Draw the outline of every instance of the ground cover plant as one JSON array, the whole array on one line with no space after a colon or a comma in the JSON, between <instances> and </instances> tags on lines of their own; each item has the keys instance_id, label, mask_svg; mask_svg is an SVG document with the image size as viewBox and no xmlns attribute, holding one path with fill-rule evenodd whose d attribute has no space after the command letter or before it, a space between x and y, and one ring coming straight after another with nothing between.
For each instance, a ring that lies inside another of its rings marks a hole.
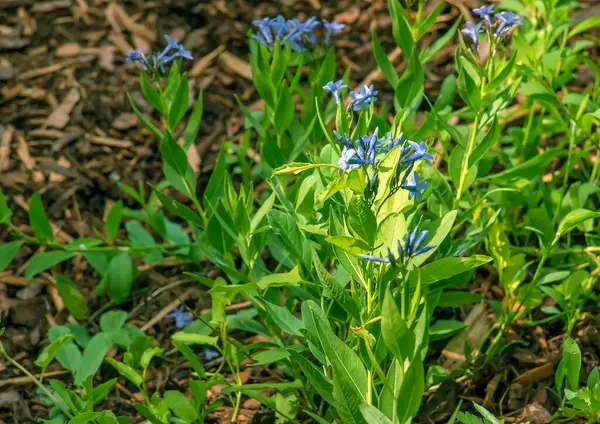
<instances>
[{"instance_id":1,"label":"ground cover plant","mask_svg":"<svg viewBox=\"0 0 600 424\"><path fill-rule=\"evenodd\" d=\"M162 176L159 182L118 183L122 196L87 233L67 243L57 237L39 192L28 201L28 226L14 219L10 198L0 192L0 222L11 238L0 246L0 271L4 271L23 249L38 249L21 268L27 281L45 272L65 307L65 317L49 329L46 343L31 368L22 365L16 355L0 345L5 365L25 374L50 412L36 418L45 423L169 423L242 422L249 399L263 406L256 422L379 423L427 422L448 385L470 386L469 402L449 403L436 422L546 422L570 417L597 422L600 396L597 354L582 372L582 352L576 340L578 326L597 314L598 236L598 144L600 68L593 59L599 44L592 34L600 24L598 16L578 21L572 18L577 2L509 2L480 6L443 28L433 43L423 41L448 5L387 1L392 39L402 55L402 67L394 65L378 31L371 31L372 52L384 80L354 87L349 69L340 74L335 45L343 39L344 24L317 17L264 16L247 24L250 75L260 106L249 108L240 92L231 103L245 119L239 145L224 141L208 180L200 185L190 151L197 139L206 110L202 89L192 97L187 69L197 58L170 34L159 51L130 50L125 61L139 70L139 89L150 108L144 112L128 94L130 108L154 141L153 148L160 153ZM558 339L562 357L543 364L543 377L518 376L522 384L549 380L541 408L517 410L517 418L503 415L502 401L493 402L495 361L518 354L536 340L515 336L515 328L540 329L547 325ZM202 288L210 306L198 312L178 296L163 318L173 320L177 329L160 339L128 321L133 298L141 291L150 300L161 293L144 293L144 271L167 259L178 274ZM53 270L73 259L86 263L95 278L93 296L104 302L94 310L73 275ZM426 89L429 63L448 47L452 49L453 70L433 93ZM171 363L182 363L178 384L153 384L152 376ZM68 372L64 378L45 377L47 369L59 366ZM117 390L130 398L107 407L107 399ZM583 70L594 77L583 90L575 83ZM495 297L481 290L483 276Z\"/></svg>"}]
</instances>

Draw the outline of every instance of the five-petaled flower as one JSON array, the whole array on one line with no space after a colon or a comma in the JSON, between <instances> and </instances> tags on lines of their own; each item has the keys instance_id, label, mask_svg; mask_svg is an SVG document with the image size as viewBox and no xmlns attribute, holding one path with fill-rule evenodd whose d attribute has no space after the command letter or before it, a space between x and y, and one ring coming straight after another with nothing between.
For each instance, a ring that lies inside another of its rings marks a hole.
<instances>
[{"instance_id":1,"label":"five-petaled flower","mask_svg":"<svg viewBox=\"0 0 600 424\"><path fill-rule=\"evenodd\" d=\"M377 100L376 96L379 92L375 90L373 85L369 86L363 85L358 92L350 92L350 96L351 96L353 100L352 104L354 110L359 110L363 109L368 108L371 103Z\"/></svg>"},{"instance_id":2,"label":"five-petaled flower","mask_svg":"<svg viewBox=\"0 0 600 424\"><path fill-rule=\"evenodd\" d=\"M332 35L341 32L345 26L344 24L341 24L334 21L328 22L330 21L324 20L323 21L323 25L326 31L325 44L329 44L331 40Z\"/></svg>"},{"instance_id":3,"label":"five-petaled flower","mask_svg":"<svg viewBox=\"0 0 600 424\"><path fill-rule=\"evenodd\" d=\"M487 6L482 6L478 8L473 9L474 14L478 15L480 17L485 20L489 26L492 26L492 16L494 11L495 5L489 5Z\"/></svg>"},{"instance_id":4,"label":"five-petaled flower","mask_svg":"<svg viewBox=\"0 0 600 424\"><path fill-rule=\"evenodd\" d=\"M342 79L341 79L337 81L331 81L324 86L323 89L332 93L336 101L336 104L339 104L341 100L339 91L344 88L347 88L347 85L344 85Z\"/></svg>"},{"instance_id":5,"label":"five-petaled flower","mask_svg":"<svg viewBox=\"0 0 600 424\"><path fill-rule=\"evenodd\" d=\"M401 186L409 192L408 197L410 201L414 196L419 203L422 198L422 191L426 190L429 186L429 183L425 181L421 181L417 172L418 171L414 171L412 175L412 180L406 182Z\"/></svg>"},{"instance_id":6,"label":"five-petaled flower","mask_svg":"<svg viewBox=\"0 0 600 424\"><path fill-rule=\"evenodd\" d=\"M496 30L495 35L497 37L506 34L512 27L516 25L520 25L521 21L522 21L522 17L512 12L503 11L497 14L496 18L501 22Z\"/></svg>"},{"instance_id":7,"label":"five-petaled flower","mask_svg":"<svg viewBox=\"0 0 600 424\"><path fill-rule=\"evenodd\" d=\"M465 28L461 30L462 33L468 36L472 39L474 46L478 46L478 34L482 32L482 28L483 22L480 22L476 24L474 24L471 22L467 22Z\"/></svg>"},{"instance_id":8,"label":"five-petaled flower","mask_svg":"<svg viewBox=\"0 0 600 424\"><path fill-rule=\"evenodd\" d=\"M140 64L142 68L142 69L147 70L147 66L146 64L144 55L142 54L142 50L139 48L128 52L126 59L126 64L131 64L136 62Z\"/></svg>"},{"instance_id":9,"label":"five-petaled flower","mask_svg":"<svg viewBox=\"0 0 600 424\"><path fill-rule=\"evenodd\" d=\"M170 314L166 315L166 318L175 318L175 324L177 328L181 328L185 327L191 323L194 319L192 315L184 310L181 306L175 309Z\"/></svg>"},{"instance_id":10,"label":"five-petaled flower","mask_svg":"<svg viewBox=\"0 0 600 424\"><path fill-rule=\"evenodd\" d=\"M434 156L427 152L427 146L423 140L418 143L412 141L408 141L409 146L413 149L413 153L407 157L403 159L406 162L415 162L419 160L424 160L431 164L434 162Z\"/></svg>"}]
</instances>

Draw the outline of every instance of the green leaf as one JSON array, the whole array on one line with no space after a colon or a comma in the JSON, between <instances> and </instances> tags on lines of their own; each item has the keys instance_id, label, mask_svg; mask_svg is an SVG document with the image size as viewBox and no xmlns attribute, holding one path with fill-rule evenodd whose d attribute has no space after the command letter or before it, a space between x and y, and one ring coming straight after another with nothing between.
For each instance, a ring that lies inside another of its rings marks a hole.
<instances>
[{"instance_id":1,"label":"green leaf","mask_svg":"<svg viewBox=\"0 0 600 424\"><path fill-rule=\"evenodd\" d=\"M568 337L563 346L563 357L561 362L564 362L564 366L568 389L574 391L578 390L582 358L581 351L577 343L572 338Z\"/></svg>"},{"instance_id":2,"label":"green leaf","mask_svg":"<svg viewBox=\"0 0 600 424\"><path fill-rule=\"evenodd\" d=\"M42 240L54 240L54 236L50 222L44 208L39 191L33 194L30 202L28 214L30 223L38 237Z\"/></svg>"},{"instance_id":3,"label":"green leaf","mask_svg":"<svg viewBox=\"0 0 600 424\"><path fill-rule=\"evenodd\" d=\"M501 172L483 178L480 180L489 180L497 183L499 182L508 181L514 178L521 178L530 179L544 173L545 168L550 164L555 157L566 154L559 149L550 149L525 162Z\"/></svg>"},{"instance_id":4,"label":"green leaf","mask_svg":"<svg viewBox=\"0 0 600 424\"><path fill-rule=\"evenodd\" d=\"M66 344L56 355L56 360L66 369L74 373L79 366L82 356L80 351L75 342L71 341ZM53 326L48 331L48 336L51 343L53 343L61 337L65 335L73 334L75 341L76 337L67 326Z\"/></svg>"},{"instance_id":5,"label":"green leaf","mask_svg":"<svg viewBox=\"0 0 600 424\"><path fill-rule=\"evenodd\" d=\"M12 214L11 210L9 209L4 195L2 191L0 189L0 223L5 223L9 221Z\"/></svg>"},{"instance_id":6,"label":"green leaf","mask_svg":"<svg viewBox=\"0 0 600 424\"><path fill-rule=\"evenodd\" d=\"M53 251L51 252L46 252L33 256L26 265L25 278L29 280L38 274L50 268L59 263L71 258L74 254L70 252L60 251Z\"/></svg>"},{"instance_id":7,"label":"green leaf","mask_svg":"<svg viewBox=\"0 0 600 424\"><path fill-rule=\"evenodd\" d=\"M141 388L144 383L144 381L141 375L131 367L123 363L117 361L112 358L106 358L106 362L115 368L120 375L124 377L137 387Z\"/></svg>"},{"instance_id":8,"label":"green leaf","mask_svg":"<svg viewBox=\"0 0 600 424\"><path fill-rule=\"evenodd\" d=\"M291 253L295 255L297 259L301 260L305 265L310 266L311 262L311 247L309 242L299 229L295 220L287 214L281 211L275 210L271 210L267 215L268 222L273 232L281 238L286 249Z\"/></svg>"},{"instance_id":9,"label":"green leaf","mask_svg":"<svg viewBox=\"0 0 600 424\"><path fill-rule=\"evenodd\" d=\"M364 254L371 252L371 247L365 242L361 240L351 236L335 236L333 237L326 237L326 241L331 244L340 248L349 253L353 255Z\"/></svg>"},{"instance_id":10,"label":"green leaf","mask_svg":"<svg viewBox=\"0 0 600 424\"><path fill-rule=\"evenodd\" d=\"M381 333L384 340L390 351L402 364L411 359L413 355L414 351L415 338L413 332L409 329L398 308L389 287L388 287L385 294L382 306L381 319Z\"/></svg>"},{"instance_id":11,"label":"green leaf","mask_svg":"<svg viewBox=\"0 0 600 424\"><path fill-rule=\"evenodd\" d=\"M499 140L500 136L500 126L499 126L496 118L495 117L490 128L481 141L476 146L469 158L468 164L468 168L472 168L476 164L483 158L494 144Z\"/></svg>"},{"instance_id":12,"label":"green leaf","mask_svg":"<svg viewBox=\"0 0 600 424\"><path fill-rule=\"evenodd\" d=\"M178 417L189 422L195 422L198 418L198 414L196 410L192 401L186 397L180 391L169 390L164 392L164 399L168 406L174 413Z\"/></svg>"},{"instance_id":13,"label":"green leaf","mask_svg":"<svg viewBox=\"0 0 600 424\"><path fill-rule=\"evenodd\" d=\"M261 139L265 139L267 136L266 132L261 123L257 121L255 117L250 113L241 101L237 95L235 95L236 100L245 117L256 131Z\"/></svg>"},{"instance_id":14,"label":"green leaf","mask_svg":"<svg viewBox=\"0 0 600 424\"><path fill-rule=\"evenodd\" d=\"M200 89L196 103L194 106L185 129L184 136L184 143L183 147L186 152L194 143L198 134L200 127L202 119L203 111L203 93L202 89Z\"/></svg>"},{"instance_id":15,"label":"green leaf","mask_svg":"<svg viewBox=\"0 0 600 424\"><path fill-rule=\"evenodd\" d=\"M271 319L273 319L280 329L285 332L302 338L301 330L305 329L304 325L301 319L300 319L295 316L287 309L269 302L265 302L265 307Z\"/></svg>"},{"instance_id":16,"label":"green leaf","mask_svg":"<svg viewBox=\"0 0 600 424\"><path fill-rule=\"evenodd\" d=\"M189 333L183 332L177 332L172 335L172 340L176 341L195 344L205 345L216 346L219 338L215 336L208 336L200 334Z\"/></svg>"},{"instance_id":17,"label":"green leaf","mask_svg":"<svg viewBox=\"0 0 600 424\"><path fill-rule=\"evenodd\" d=\"M70 313L78 320L81 321L87 320L89 313L87 302L85 298L74 283L64 275L57 275L55 278L58 290L61 297Z\"/></svg>"},{"instance_id":18,"label":"green leaf","mask_svg":"<svg viewBox=\"0 0 600 424\"><path fill-rule=\"evenodd\" d=\"M569 233L573 229L579 224L591 219L593 219L600 216L600 212L596 212L584 209L577 209L570 212L562 219L560 223L556 234L555 241L563 235Z\"/></svg>"},{"instance_id":19,"label":"green leaf","mask_svg":"<svg viewBox=\"0 0 600 424\"><path fill-rule=\"evenodd\" d=\"M127 253L123 252L111 259L108 272L108 278L112 300L119 304L126 300L131 291L134 277L134 266L130 257Z\"/></svg>"},{"instance_id":20,"label":"green leaf","mask_svg":"<svg viewBox=\"0 0 600 424\"><path fill-rule=\"evenodd\" d=\"M391 420L387 417L378 409L372 405L362 404L360 406L360 410L367 423L372 424L393 424Z\"/></svg>"},{"instance_id":21,"label":"green leaf","mask_svg":"<svg viewBox=\"0 0 600 424\"><path fill-rule=\"evenodd\" d=\"M333 366L334 372L334 381L341 380L348 385L353 393L359 396L361 400L366 401L366 396L368 384L366 371L362 362L354 351L336 336L328 325L315 310L319 307L313 303L309 303L308 308L314 321L316 332L325 353Z\"/></svg>"},{"instance_id":22,"label":"green leaf","mask_svg":"<svg viewBox=\"0 0 600 424\"><path fill-rule=\"evenodd\" d=\"M600 26L600 15L595 15L581 22L574 27L568 34L567 38L571 38L574 36L587 31L597 26Z\"/></svg>"},{"instance_id":23,"label":"green leaf","mask_svg":"<svg viewBox=\"0 0 600 424\"><path fill-rule=\"evenodd\" d=\"M195 371L199 378L204 378L205 374L205 370L203 366L195 352L186 344L182 342L176 340L172 340L172 344L176 347L189 362L193 369Z\"/></svg>"},{"instance_id":24,"label":"green leaf","mask_svg":"<svg viewBox=\"0 0 600 424\"><path fill-rule=\"evenodd\" d=\"M460 331L466 327L466 326L463 322L455 320L437 320L430 328L430 340L434 341L443 339L448 338L452 336Z\"/></svg>"},{"instance_id":25,"label":"green leaf","mask_svg":"<svg viewBox=\"0 0 600 424\"><path fill-rule=\"evenodd\" d=\"M166 195L162 193L155 188L154 191L159 199L161 203L168 211L201 228L203 228L204 224L202 220L197 213L187 206L175 200L170 198Z\"/></svg>"},{"instance_id":26,"label":"green leaf","mask_svg":"<svg viewBox=\"0 0 600 424\"><path fill-rule=\"evenodd\" d=\"M6 243L0 245L0 272L3 272L16 256L18 254L19 250L23 243L23 241L17 240L19 241L14 241Z\"/></svg>"},{"instance_id":27,"label":"green leaf","mask_svg":"<svg viewBox=\"0 0 600 424\"><path fill-rule=\"evenodd\" d=\"M305 171L308 170L320 167L339 168L335 165L323 163L305 163L293 162L282 166L273 170L273 175L281 175L292 174L296 175Z\"/></svg>"},{"instance_id":28,"label":"green leaf","mask_svg":"<svg viewBox=\"0 0 600 424\"><path fill-rule=\"evenodd\" d=\"M55 357L62 348L69 342L73 339L73 335L69 334L65 334L57 339L49 345L45 347L36 360L35 363L37 366L45 370L48 365L53 361Z\"/></svg>"},{"instance_id":29,"label":"green leaf","mask_svg":"<svg viewBox=\"0 0 600 424\"><path fill-rule=\"evenodd\" d=\"M393 27L393 37L396 43L402 50L405 57L411 57L414 47L414 41L412 29L405 15L404 9L398 0L388 0L388 6Z\"/></svg>"},{"instance_id":30,"label":"green leaf","mask_svg":"<svg viewBox=\"0 0 600 424\"><path fill-rule=\"evenodd\" d=\"M396 87L399 79L393 63L391 63L386 54L378 39L374 27L372 33L372 41L373 51L377 64L389 83L392 87Z\"/></svg>"},{"instance_id":31,"label":"green leaf","mask_svg":"<svg viewBox=\"0 0 600 424\"><path fill-rule=\"evenodd\" d=\"M258 352L252 355L250 359L257 361L249 365L254 366L260 366L274 363L290 357L290 353L283 348L277 348Z\"/></svg>"},{"instance_id":32,"label":"green leaf","mask_svg":"<svg viewBox=\"0 0 600 424\"><path fill-rule=\"evenodd\" d=\"M144 96L150 105L152 106L162 114L164 115L164 110L163 103L162 99L160 95L157 91L150 83L147 79L145 71L140 74L140 87Z\"/></svg>"},{"instance_id":33,"label":"green leaf","mask_svg":"<svg viewBox=\"0 0 600 424\"><path fill-rule=\"evenodd\" d=\"M418 411L421 404L424 391L424 375L423 364L421 359L418 354L411 363L403 378L397 402L397 406L399 422L404 423L409 422L410 418L415 416Z\"/></svg>"},{"instance_id":34,"label":"green leaf","mask_svg":"<svg viewBox=\"0 0 600 424\"><path fill-rule=\"evenodd\" d=\"M93 376L99 369L103 361L106 354L113 345L112 338L109 334L99 333L92 338L84 350L82 358L79 367L75 373L75 385L80 386L89 376Z\"/></svg>"},{"instance_id":35,"label":"green leaf","mask_svg":"<svg viewBox=\"0 0 600 424\"><path fill-rule=\"evenodd\" d=\"M360 310L354 299L349 295L345 288L336 281L324 267L321 262L316 251L313 250L313 264L319 280L323 286L329 291L331 297L340 303L341 306L353 317L358 321L361 319Z\"/></svg>"},{"instance_id":36,"label":"green leaf","mask_svg":"<svg viewBox=\"0 0 600 424\"><path fill-rule=\"evenodd\" d=\"M165 161L179 176L184 177L186 176L189 165L186 153L169 133L167 133L162 142L160 148L162 156Z\"/></svg>"},{"instance_id":37,"label":"green leaf","mask_svg":"<svg viewBox=\"0 0 600 424\"><path fill-rule=\"evenodd\" d=\"M375 236L377 232L377 222L375 216L366 202L361 198L356 196L351 200L349 208L349 223L354 232L359 235L359 237L373 247L375 240Z\"/></svg>"},{"instance_id":38,"label":"green leaf","mask_svg":"<svg viewBox=\"0 0 600 424\"><path fill-rule=\"evenodd\" d=\"M278 134L281 135L288 129L291 124L294 117L295 110L294 109L294 104L292 96L286 84L282 84L280 88L274 117L274 125Z\"/></svg>"},{"instance_id":39,"label":"green leaf","mask_svg":"<svg viewBox=\"0 0 600 424\"><path fill-rule=\"evenodd\" d=\"M299 273L299 267L294 267L290 272L284 273L280 273L270 274L263 277L257 282L258 286L262 291L270 287L275 287L296 286L303 282L302 278Z\"/></svg>"},{"instance_id":40,"label":"green leaf","mask_svg":"<svg viewBox=\"0 0 600 424\"><path fill-rule=\"evenodd\" d=\"M482 296L478 293L462 292L453 292L445 291L443 295L437 303L437 306L442 307L457 307L468 304L474 304L479 302L482 300Z\"/></svg>"},{"instance_id":41,"label":"green leaf","mask_svg":"<svg viewBox=\"0 0 600 424\"><path fill-rule=\"evenodd\" d=\"M109 311L103 314L100 318L99 324L102 331L108 333L114 333L123 328L127 319L127 312L120 310L113 311Z\"/></svg>"},{"instance_id":42,"label":"green leaf","mask_svg":"<svg viewBox=\"0 0 600 424\"><path fill-rule=\"evenodd\" d=\"M123 205L121 199L112 206L107 216L105 228L106 234L110 241L114 240L117 236L123 214Z\"/></svg>"},{"instance_id":43,"label":"green leaf","mask_svg":"<svg viewBox=\"0 0 600 424\"><path fill-rule=\"evenodd\" d=\"M295 350L288 348L288 351L296 364L299 365L311 385L323 399L331 405L335 405L332 395L333 388L333 384L330 378L324 374L322 369L318 367L306 357Z\"/></svg>"},{"instance_id":44,"label":"green leaf","mask_svg":"<svg viewBox=\"0 0 600 424\"><path fill-rule=\"evenodd\" d=\"M134 220L130 220L125 223L125 227L128 234L128 237L131 242L133 247L148 246L152 246L157 244L152 236L144 227L141 222ZM155 249L153 250L147 250L145 255L142 258L144 262L148 264L160 261L163 257L159 249Z\"/></svg>"},{"instance_id":45,"label":"green leaf","mask_svg":"<svg viewBox=\"0 0 600 424\"><path fill-rule=\"evenodd\" d=\"M185 114L188 108L189 104L189 88L187 79L184 75L179 84L174 98L170 106L169 116L168 114L170 128L174 129L181 120Z\"/></svg>"},{"instance_id":46,"label":"green leaf","mask_svg":"<svg viewBox=\"0 0 600 424\"><path fill-rule=\"evenodd\" d=\"M333 395L335 407L344 424L371 424L365 420L361 412L360 406L366 402L353 390L353 386L343 379L334 378L333 385Z\"/></svg>"},{"instance_id":47,"label":"green leaf","mask_svg":"<svg viewBox=\"0 0 600 424\"><path fill-rule=\"evenodd\" d=\"M441 259L425 265L421 269L421 279L423 286L429 286L439 281L445 280L474 268L478 267L491 261L493 258L483 255L476 255L467 258L451 257ZM438 289L434 285L431 289L432 290Z\"/></svg>"},{"instance_id":48,"label":"green leaf","mask_svg":"<svg viewBox=\"0 0 600 424\"><path fill-rule=\"evenodd\" d=\"M127 96L132 107L135 113L138 118L146 128L150 130L159 141L163 139L164 135L156 126L147 119L137 107L134 102L130 94L127 92Z\"/></svg>"}]
</instances>

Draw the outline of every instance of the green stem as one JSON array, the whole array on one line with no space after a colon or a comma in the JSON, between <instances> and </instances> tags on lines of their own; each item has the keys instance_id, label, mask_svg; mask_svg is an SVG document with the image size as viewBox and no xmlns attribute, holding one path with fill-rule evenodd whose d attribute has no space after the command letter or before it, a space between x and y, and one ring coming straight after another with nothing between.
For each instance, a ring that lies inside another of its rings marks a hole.
<instances>
[{"instance_id":1,"label":"green stem","mask_svg":"<svg viewBox=\"0 0 600 424\"><path fill-rule=\"evenodd\" d=\"M473 125L471 136L468 143L466 152L462 162L461 169L459 184L455 201L455 209L462 196L465 184L469 169L468 164L470 156L474 148L477 133L480 119L481 119L481 113L479 109L476 114L475 119Z\"/></svg>"}]
</instances>

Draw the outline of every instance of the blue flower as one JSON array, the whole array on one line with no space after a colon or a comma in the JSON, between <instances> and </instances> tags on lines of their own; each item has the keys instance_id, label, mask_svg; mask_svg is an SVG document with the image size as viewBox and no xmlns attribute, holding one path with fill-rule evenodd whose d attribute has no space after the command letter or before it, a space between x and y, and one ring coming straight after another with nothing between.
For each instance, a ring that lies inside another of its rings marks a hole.
<instances>
[{"instance_id":1,"label":"blue flower","mask_svg":"<svg viewBox=\"0 0 600 424\"><path fill-rule=\"evenodd\" d=\"M422 200L422 191L427 189L429 187L429 183L425 181L420 181L418 174L415 170L412 176L412 181L407 181L401 186L405 189L409 191L409 195L408 196L410 201L415 196L418 203Z\"/></svg>"},{"instance_id":2,"label":"blue flower","mask_svg":"<svg viewBox=\"0 0 600 424\"><path fill-rule=\"evenodd\" d=\"M415 256L426 252L436 247L436 245L429 245L421 247L424 241L428 234L428 231L426 230L419 232L417 225L412 231L407 233L405 237L404 255L408 257ZM401 248L400 243L398 243L399 249Z\"/></svg>"},{"instance_id":3,"label":"blue flower","mask_svg":"<svg viewBox=\"0 0 600 424\"><path fill-rule=\"evenodd\" d=\"M338 164L342 169L347 170L357 168L361 165L354 163L350 161L356 156L357 152L355 148L350 146L344 146Z\"/></svg>"},{"instance_id":4,"label":"blue flower","mask_svg":"<svg viewBox=\"0 0 600 424\"><path fill-rule=\"evenodd\" d=\"M167 45L164 49L159 56L160 59L164 58L170 50L175 49L175 50L179 49L180 45L180 44L176 39L172 38L168 35L165 34L165 40L167 41Z\"/></svg>"},{"instance_id":5,"label":"blue flower","mask_svg":"<svg viewBox=\"0 0 600 424\"><path fill-rule=\"evenodd\" d=\"M381 146L380 146L383 151L388 152L402 143L403 133L402 131L398 137L394 139L392 134L394 133L390 132L387 139L383 139L382 142Z\"/></svg>"},{"instance_id":6,"label":"blue flower","mask_svg":"<svg viewBox=\"0 0 600 424\"><path fill-rule=\"evenodd\" d=\"M333 130L334 135L336 136L342 145L346 146L351 147L353 143L351 138L347 134L343 134L343 135L339 133L335 130Z\"/></svg>"},{"instance_id":7,"label":"blue flower","mask_svg":"<svg viewBox=\"0 0 600 424\"><path fill-rule=\"evenodd\" d=\"M142 52L139 48L132 51L129 51L127 55L126 62L127 64L131 64L136 62L140 64L142 68L142 69L147 70L147 67L144 55L143 56Z\"/></svg>"},{"instance_id":8,"label":"blue flower","mask_svg":"<svg viewBox=\"0 0 600 424\"><path fill-rule=\"evenodd\" d=\"M342 31L345 26L344 24L340 24L335 22L335 21L328 22L327 20L323 20L323 25L326 30L326 33L325 44L329 44L331 40L331 36L334 34L339 33Z\"/></svg>"},{"instance_id":9,"label":"blue flower","mask_svg":"<svg viewBox=\"0 0 600 424\"><path fill-rule=\"evenodd\" d=\"M419 232L418 226L406 234L403 248L399 239L397 243L398 258L395 257L390 248L387 248L387 258L372 255L360 254L358 256L366 260L382 263L390 263L395 268L398 263L403 263L405 259L408 259L426 252L436 247L435 245L428 245L421 247L428 234L427 230Z\"/></svg>"},{"instance_id":10,"label":"blue flower","mask_svg":"<svg viewBox=\"0 0 600 424\"><path fill-rule=\"evenodd\" d=\"M373 85L369 86L363 85L358 92L350 92L351 97L353 98L353 102L352 102L354 110L359 110L364 109L369 107L372 102L377 100L376 96L379 92L375 90Z\"/></svg>"},{"instance_id":11,"label":"blue flower","mask_svg":"<svg viewBox=\"0 0 600 424\"><path fill-rule=\"evenodd\" d=\"M387 259L372 255L363 254L359 254L358 256L366 260L383 263L388 263L391 262Z\"/></svg>"},{"instance_id":12,"label":"blue flower","mask_svg":"<svg viewBox=\"0 0 600 424\"><path fill-rule=\"evenodd\" d=\"M209 348L205 348L204 353L206 360L210 361L219 357L220 357L220 353L217 351Z\"/></svg>"},{"instance_id":13,"label":"blue flower","mask_svg":"<svg viewBox=\"0 0 600 424\"><path fill-rule=\"evenodd\" d=\"M280 38L284 35L287 30L287 22L283 16L282 15L278 15L277 17L270 19L269 23L269 27L274 31L275 31L275 36L276 38Z\"/></svg>"},{"instance_id":14,"label":"blue flower","mask_svg":"<svg viewBox=\"0 0 600 424\"><path fill-rule=\"evenodd\" d=\"M324 86L323 89L332 93L336 101L336 104L339 104L341 100L339 90L344 89L342 88L347 88L347 85L344 85L342 79L339 80L335 82L331 81Z\"/></svg>"},{"instance_id":15,"label":"blue flower","mask_svg":"<svg viewBox=\"0 0 600 424\"><path fill-rule=\"evenodd\" d=\"M487 22L489 26L492 26L492 22L491 20L495 5L489 5L487 6L482 6L478 8L473 9L473 13L477 15L483 19Z\"/></svg>"},{"instance_id":16,"label":"blue flower","mask_svg":"<svg viewBox=\"0 0 600 424\"><path fill-rule=\"evenodd\" d=\"M369 163L375 166L375 157L377 152L377 148L381 140L379 139L378 134L379 129L377 127L371 136L367 135L360 137L357 141L357 159L351 159L350 163L357 164L361 164L360 165Z\"/></svg>"},{"instance_id":17,"label":"blue flower","mask_svg":"<svg viewBox=\"0 0 600 424\"><path fill-rule=\"evenodd\" d=\"M474 24L471 22L467 22L466 24L466 28L462 29L461 32L466 35L468 35L472 39L474 46L478 46L478 33L482 33L482 29L483 22L479 22L478 24Z\"/></svg>"},{"instance_id":18,"label":"blue flower","mask_svg":"<svg viewBox=\"0 0 600 424\"><path fill-rule=\"evenodd\" d=\"M267 46L269 44L273 41L271 30L272 30L272 25L271 23L273 19L266 17L260 20L254 20L253 25L257 27L261 38Z\"/></svg>"},{"instance_id":19,"label":"blue flower","mask_svg":"<svg viewBox=\"0 0 600 424\"><path fill-rule=\"evenodd\" d=\"M433 165L434 160L434 156L427 152L427 146L423 140L418 144L412 141L408 141L409 146L411 147L414 153L402 160L406 162L415 162L419 160L424 160L429 163Z\"/></svg>"},{"instance_id":20,"label":"blue flower","mask_svg":"<svg viewBox=\"0 0 600 424\"><path fill-rule=\"evenodd\" d=\"M505 35L514 25L520 25L521 21L522 21L522 17L512 12L503 11L497 14L496 17L500 22L500 23L495 33L495 36Z\"/></svg>"},{"instance_id":21,"label":"blue flower","mask_svg":"<svg viewBox=\"0 0 600 424\"><path fill-rule=\"evenodd\" d=\"M166 315L166 318L175 318L175 324L177 328L181 328L185 327L191 323L194 319L192 315L185 311L182 307L179 307L174 310L170 314Z\"/></svg>"}]
</instances>

